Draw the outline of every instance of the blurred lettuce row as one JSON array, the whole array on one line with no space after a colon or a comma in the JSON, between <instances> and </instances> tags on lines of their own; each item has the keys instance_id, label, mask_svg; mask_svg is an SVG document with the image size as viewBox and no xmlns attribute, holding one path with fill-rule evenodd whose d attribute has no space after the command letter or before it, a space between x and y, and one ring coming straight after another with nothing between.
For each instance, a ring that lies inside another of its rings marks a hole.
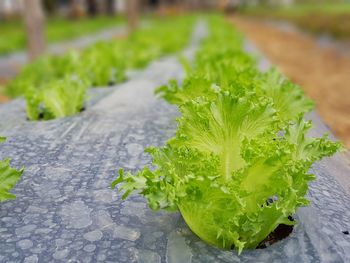
<instances>
[{"instance_id":1,"label":"blurred lettuce row","mask_svg":"<svg viewBox=\"0 0 350 263\"><path fill-rule=\"evenodd\" d=\"M182 115L178 120L178 129L175 136L168 141L164 147L146 149L153 159L152 166L146 167L135 174L125 173L121 168L118 178L111 184L124 193L122 199L135 192L144 196L153 210L179 211L192 231L207 243L220 248L229 249L235 248L239 254L245 249L256 248L281 224L293 225L297 222L291 219L298 207L308 205L308 201L305 197L308 189L308 183L316 178L308 172L312 164L326 156L331 156L342 146L338 143L330 141L326 135L321 138L308 138L306 135L312 124L303 120L304 114L312 109L313 103L305 97L301 89L284 78L275 69L262 74L257 68L256 61L243 50L243 39L233 28L220 17L210 19L211 33L198 52L193 66L186 62L187 77L181 85L173 81L156 92L170 103L178 105Z\"/></svg>"},{"instance_id":2,"label":"blurred lettuce row","mask_svg":"<svg viewBox=\"0 0 350 263\"><path fill-rule=\"evenodd\" d=\"M45 56L26 66L16 78L7 86L8 94L13 97L24 95L26 99L28 118L31 120L60 118L78 113L83 107L86 89L90 87L103 87L126 80L126 70L131 69L139 69L144 67L151 61L161 56L181 50L188 43L196 17L188 15L169 19L151 19L146 26L135 31L128 37L97 43L79 52L73 51L61 56ZM73 96L74 102L70 101Z\"/></svg>"},{"instance_id":3,"label":"blurred lettuce row","mask_svg":"<svg viewBox=\"0 0 350 263\"><path fill-rule=\"evenodd\" d=\"M49 43L53 43L64 40L73 39L86 34L97 32L104 29L116 27L115 26L124 22L124 17L108 17L100 16L92 19L86 18L73 21L63 18L54 16L56 17L47 17L45 28L45 38ZM0 55L6 54L26 48L26 37L21 20L12 20L10 21L2 21L1 26L1 33L4 37L0 38Z\"/></svg>"},{"instance_id":4,"label":"blurred lettuce row","mask_svg":"<svg viewBox=\"0 0 350 263\"><path fill-rule=\"evenodd\" d=\"M13 168L11 168L9 159L4 159L6 160L0 160L0 202L6 201L15 198L15 195L9 192L17 182L20 178L24 170L23 169L19 170L17 170ZM3 137L0 137L0 144L4 142L7 139Z\"/></svg>"}]
</instances>

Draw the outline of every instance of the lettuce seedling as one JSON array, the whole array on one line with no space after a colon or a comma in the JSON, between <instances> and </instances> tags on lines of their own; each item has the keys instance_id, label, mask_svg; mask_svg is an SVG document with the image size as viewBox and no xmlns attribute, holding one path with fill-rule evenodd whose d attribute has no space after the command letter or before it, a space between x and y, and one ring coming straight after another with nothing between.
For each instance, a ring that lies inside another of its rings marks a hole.
<instances>
[{"instance_id":1,"label":"lettuce seedling","mask_svg":"<svg viewBox=\"0 0 350 263\"><path fill-rule=\"evenodd\" d=\"M28 89L26 96L26 109L28 118L32 120L39 120L41 119L46 120L65 117L79 113L83 109L88 83L83 81L70 78L66 78L61 80L54 80L46 84L47 86L37 89L34 88Z\"/></svg>"}]
</instances>

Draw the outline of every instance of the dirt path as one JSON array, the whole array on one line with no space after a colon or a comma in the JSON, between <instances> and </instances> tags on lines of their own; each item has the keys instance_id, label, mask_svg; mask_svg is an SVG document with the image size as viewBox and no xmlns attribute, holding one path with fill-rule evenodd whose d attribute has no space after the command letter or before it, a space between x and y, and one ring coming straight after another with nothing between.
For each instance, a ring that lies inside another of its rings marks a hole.
<instances>
[{"instance_id":1,"label":"dirt path","mask_svg":"<svg viewBox=\"0 0 350 263\"><path fill-rule=\"evenodd\" d=\"M0 77L0 104L3 103L7 102L11 99L9 97L4 94L6 94L5 89L5 85L7 82L7 80Z\"/></svg>"},{"instance_id":2,"label":"dirt path","mask_svg":"<svg viewBox=\"0 0 350 263\"><path fill-rule=\"evenodd\" d=\"M7 96L1 95L0 96L0 103L4 103L9 101L9 98Z\"/></svg>"},{"instance_id":3,"label":"dirt path","mask_svg":"<svg viewBox=\"0 0 350 263\"><path fill-rule=\"evenodd\" d=\"M232 21L238 29L245 33L248 38L266 55L268 59L282 71L289 78L303 87L307 95L316 101L317 105L317 110L323 119L330 127L337 137L343 140L346 147L350 149L350 57L340 53L334 48L327 48L321 47L313 38L297 32L285 31L272 25L268 25L255 20L241 17L232 17Z\"/></svg>"}]
</instances>

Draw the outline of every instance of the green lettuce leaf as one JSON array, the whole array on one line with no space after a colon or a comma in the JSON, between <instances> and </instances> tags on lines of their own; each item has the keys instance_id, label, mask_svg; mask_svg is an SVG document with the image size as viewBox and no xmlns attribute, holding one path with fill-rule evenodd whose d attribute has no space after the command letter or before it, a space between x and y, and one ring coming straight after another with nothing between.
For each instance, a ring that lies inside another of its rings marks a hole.
<instances>
[{"instance_id":1,"label":"green lettuce leaf","mask_svg":"<svg viewBox=\"0 0 350 263\"><path fill-rule=\"evenodd\" d=\"M66 78L62 80L54 80L46 84L49 86L41 89L32 88L27 90L26 99L26 109L28 118L32 120L39 120L41 119L46 120L65 117L66 116L70 116L78 113L83 109L88 83L70 78Z\"/></svg>"},{"instance_id":2,"label":"green lettuce leaf","mask_svg":"<svg viewBox=\"0 0 350 263\"><path fill-rule=\"evenodd\" d=\"M23 169L19 170L17 170L13 168L11 168L9 159L5 159L7 160L0 160L0 202L2 202L8 200L13 199L17 196L9 192L18 181L23 173ZM4 142L5 138L4 137L0 137L0 143Z\"/></svg>"}]
</instances>

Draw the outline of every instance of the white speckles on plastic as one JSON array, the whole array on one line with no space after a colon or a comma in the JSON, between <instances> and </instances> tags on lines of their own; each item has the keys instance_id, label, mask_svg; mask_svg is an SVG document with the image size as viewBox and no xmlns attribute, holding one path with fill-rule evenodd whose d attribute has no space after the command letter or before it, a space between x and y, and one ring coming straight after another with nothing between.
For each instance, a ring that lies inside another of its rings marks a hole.
<instances>
[{"instance_id":1,"label":"white speckles on plastic","mask_svg":"<svg viewBox=\"0 0 350 263\"><path fill-rule=\"evenodd\" d=\"M126 147L128 154L132 157L138 157L138 155L142 153L144 149L142 145L134 143L131 143L126 146Z\"/></svg>"},{"instance_id":2,"label":"white speckles on plastic","mask_svg":"<svg viewBox=\"0 0 350 263\"><path fill-rule=\"evenodd\" d=\"M95 231L91 231L85 234L84 233L84 238L89 241L92 242L100 240L103 236L103 233L99 230L93 230Z\"/></svg>"},{"instance_id":3,"label":"white speckles on plastic","mask_svg":"<svg viewBox=\"0 0 350 263\"><path fill-rule=\"evenodd\" d=\"M33 246L33 242L32 241L28 239L23 239L25 240L21 240L17 243L18 247L19 247L23 250L31 248Z\"/></svg>"},{"instance_id":4,"label":"white speckles on plastic","mask_svg":"<svg viewBox=\"0 0 350 263\"><path fill-rule=\"evenodd\" d=\"M172 231L168 237L166 257L167 263L176 263L180 262L185 263L190 263L193 255L192 256L191 250L188 246L186 242L186 240L178 231L174 230L175 231Z\"/></svg>"},{"instance_id":5,"label":"white speckles on plastic","mask_svg":"<svg viewBox=\"0 0 350 263\"><path fill-rule=\"evenodd\" d=\"M84 249L84 251L88 252L92 252L96 249L96 245L92 244L88 244L90 245L86 245L83 249Z\"/></svg>"},{"instance_id":6,"label":"white speckles on plastic","mask_svg":"<svg viewBox=\"0 0 350 263\"><path fill-rule=\"evenodd\" d=\"M103 252L105 253L98 253L96 259L101 262L102 260L102 262L106 260L107 256L107 251Z\"/></svg>"},{"instance_id":7,"label":"white speckles on plastic","mask_svg":"<svg viewBox=\"0 0 350 263\"><path fill-rule=\"evenodd\" d=\"M66 258L69 254L69 250L67 249L64 249L60 250L56 250L53 255L53 258L57 260L62 260Z\"/></svg>"},{"instance_id":8,"label":"white speckles on plastic","mask_svg":"<svg viewBox=\"0 0 350 263\"><path fill-rule=\"evenodd\" d=\"M36 255L33 255L29 256L24 259L24 263L37 263L38 261L38 256Z\"/></svg>"},{"instance_id":9,"label":"white speckles on plastic","mask_svg":"<svg viewBox=\"0 0 350 263\"><path fill-rule=\"evenodd\" d=\"M138 229L134 229L124 226L119 225L115 225L113 229L113 237L116 238L123 239L131 241L136 241L140 236L140 232Z\"/></svg>"},{"instance_id":10,"label":"white speckles on plastic","mask_svg":"<svg viewBox=\"0 0 350 263\"><path fill-rule=\"evenodd\" d=\"M75 229L84 228L88 226L91 225L92 221L90 217L90 214L92 210L82 201L75 201L75 202L65 205L63 205L60 215L62 217L63 221L67 226L67 228L77 228Z\"/></svg>"},{"instance_id":11,"label":"white speckles on plastic","mask_svg":"<svg viewBox=\"0 0 350 263\"><path fill-rule=\"evenodd\" d=\"M70 179L71 177L71 171L63 166L61 167L48 167L45 169L44 176L48 179L54 181L66 181Z\"/></svg>"},{"instance_id":12,"label":"white speckles on plastic","mask_svg":"<svg viewBox=\"0 0 350 263\"><path fill-rule=\"evenodd\" d=\"M114 224L113 220L108 212L104 210L100 210L95 213L93 213L92 218L93 216L94 220L99 227L100 229L104 229L107 230L112 228Z\"/></svg>"},{"instance_id":13,"label":"white speckles on plastic","mask_svg":"<svg viewBox=\"0 0 350 263\"><path fill-rule=\"evenodd\" d=\"M147 205L145 203L137 202L127 201L125 202L124 202L122 207L121 210L121 214L128 216L135 216L141 218L143 218L146 212Z\"/></svg>"},{"instance_id":14,"label":"white speckles on plastic","mask_svg":"<svg viewBox=\"0 0 350 263\"><path fill-rule=\"evenodd\" d=\"M115 193L111 191L108 189L102 189L104 190L99 190L93 191L93 193L92 194L96 202L105 203L111 203L117 199Z\"/></svg>"},{"instance_id":15,"label":"white speckles on plastic","mask_svg":"<svg viewBox=\"0 0 350 263\"><path fill-rule=\"evenodd\" d=\"M30 213L39 214L44 214L48 212L48 209L44 207L39 207L31 205L27 208L26 213L27 214L32 214Z\"/></svg>"},{"instance_id":16,"label":"white speckles on plastic","mask_svg":"<svg viewBox=\"0 0 350 263\"><path fill-rule=\"evenodd\" d=\"M33 232L36 228L36 225L30 224L31 225L27 225L20 227L16 228L16 230L15 231L17 236L23 238L31 236Z\"/></svg>"},{"instance_id":17,"label":"white speckles on plastic","mask_svg":"<svg viewBox=\"0 0 350 263\"><path fill-rule=\"evenodd\" d=\"M161 258L160 255L152 251L148 250L142 250L138 252L137 258L137 262L140 263L159 263L161 262Z\"/></svg>"}]
</instances>

